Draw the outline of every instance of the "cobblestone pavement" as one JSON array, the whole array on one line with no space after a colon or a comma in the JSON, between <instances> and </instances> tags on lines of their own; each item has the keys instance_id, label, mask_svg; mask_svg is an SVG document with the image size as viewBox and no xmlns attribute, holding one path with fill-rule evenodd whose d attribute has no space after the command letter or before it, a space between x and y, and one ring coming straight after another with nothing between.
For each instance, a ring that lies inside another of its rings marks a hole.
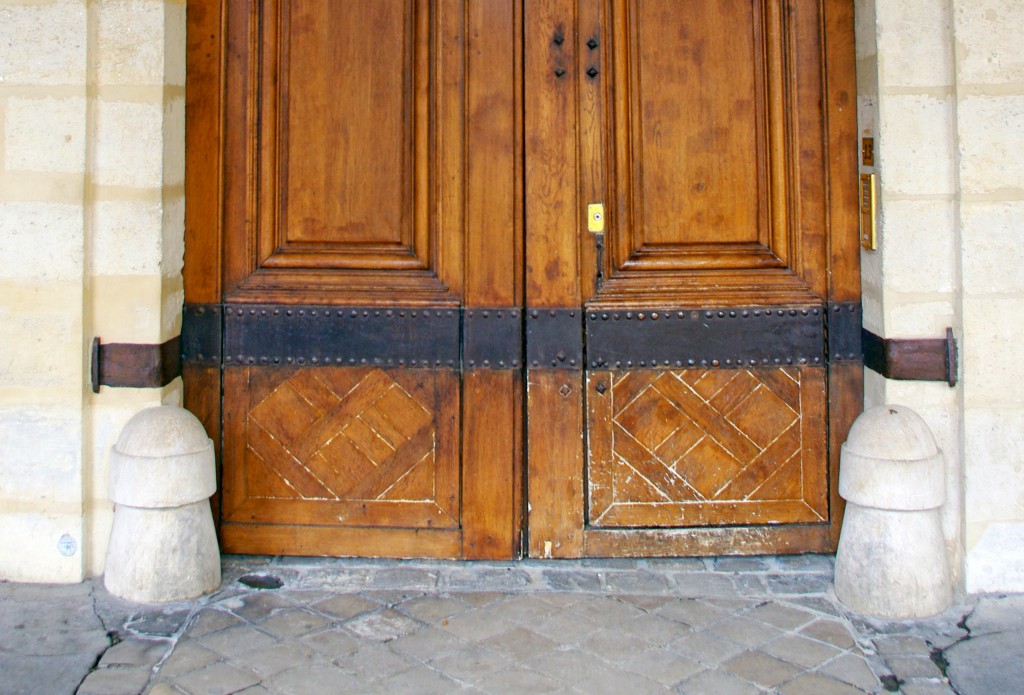
<instances>
[{"instance_id":1,"label":"cobblestone pavement","mask_svg":"<svg viewBox=\"0 0 1024 695\"><path fill-rule=\"evenodd\" d=\"M88 596L111 642L76 690L83 695L214 693L277 694L338 693L737 693L829 694L902 692L908 695L957 692L945 676L947 648L967 645L969 605L958 605L935 619L913 622L877 622L846 612L831 593L832 557L823 556L790 557L473 563L225 557L222 589L197 601L142 607L113 599L97 582ZM3 669L15 679L0 679L0 693L70 693L49 668L37 675ZM12 628L0 610L0 657ZM7 595L0 583L0 609ZM42 663L21 661L28 670ZM62 600L84 602L77 594Z\"/></svg>"}]
</instances>

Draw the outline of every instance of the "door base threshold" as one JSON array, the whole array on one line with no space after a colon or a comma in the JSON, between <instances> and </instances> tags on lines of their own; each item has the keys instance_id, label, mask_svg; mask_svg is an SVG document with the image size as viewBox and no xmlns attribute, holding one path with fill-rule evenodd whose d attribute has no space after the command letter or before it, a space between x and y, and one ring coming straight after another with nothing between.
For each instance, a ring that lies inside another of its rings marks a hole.
<instances>
[{"instance_id":1,"label":"door base threshold","mask_svg":"<svg viewBox=\"0 0 1024 695\"><path fill-rule=\"evenodd\" d=\"M294 589L323 589L355 591L392 591L434 593L477 591L506 593L547 592L578 592L629 595L659 595L732 598L823 595L829 591L833 579L834 555L807 555L642 559L524 560L506 562L285 557L223 555L223 587L243 581L250 586L261 583Z\"/></svg>"}]
</instances>

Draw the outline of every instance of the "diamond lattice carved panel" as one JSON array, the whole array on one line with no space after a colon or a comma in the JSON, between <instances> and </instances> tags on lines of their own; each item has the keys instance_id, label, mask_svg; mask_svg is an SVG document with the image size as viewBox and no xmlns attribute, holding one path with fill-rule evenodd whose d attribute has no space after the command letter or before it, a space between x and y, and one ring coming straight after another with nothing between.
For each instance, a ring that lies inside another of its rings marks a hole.
<instances>
[{"instance_id":1,"label":"diamond lattice carved panel","mask_svg":"<svg viewBox=\"0 0 1024 695\"><path fill-rule=\"evenodd\" d=\"M771 369L593 372L588 378L589 524L601 527L686 527L716 525L817 522L827 521L827 475L825 370L808 368L779 368Z\"/></svg>"},{"instance_id":2,"label":"diamond lattice carved panel","mask_svg":"<svg viewBox=\"0 0 1024 695\"><path fill-rule=\"evenodd\" d=\"M225 517L239 521L287 522L451 528L458 527L458 481L456 428L452 419L437 416L458 411L457 380L453 373L441 371L334 368L231 370L246 373L249 411L231 422L239 427L239 446L226 446L225 477Z\"/></svg>"}]
</instances>

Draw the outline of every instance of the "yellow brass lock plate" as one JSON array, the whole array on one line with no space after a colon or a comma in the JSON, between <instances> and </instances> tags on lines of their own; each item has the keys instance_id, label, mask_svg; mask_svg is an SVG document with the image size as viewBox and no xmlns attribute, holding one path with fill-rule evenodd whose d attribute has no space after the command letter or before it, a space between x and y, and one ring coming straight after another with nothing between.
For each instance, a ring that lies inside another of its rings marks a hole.
<instances>
[{"instance_id":1,"label":"yellow brass lock plate","mask_svg":"<svg viewBox=\"0 0 1024 695\"><path fill-rule=\"evenodd\" d=\"M602 203L593 203L588 205L587 212L587 223L588 231L592 233L600 233L604 232L605 224L604 207Z\"/></svg>"},{"instance_id":2,"label":"yellow brass lock plate","mask_svg":"<svg viewBox=\"0 0 1024 695\"><path fill-rule=\"evenodd\" d=\"M877 250L877 244L876 174L860 174L860 222L861 244L866 250Z\"/></svg>"},{"instance_id":3,"label":"yellow brass lock plate","mask_svg":"<svg viewBox=\"0 0 1024 695\"><path fill-rule=\"evenodd\" d=\"M875 163L874 158L874 140L871 136L862 138L861 153L861 165L865 167L874 167Z\"/></svg>"}]
</instances>

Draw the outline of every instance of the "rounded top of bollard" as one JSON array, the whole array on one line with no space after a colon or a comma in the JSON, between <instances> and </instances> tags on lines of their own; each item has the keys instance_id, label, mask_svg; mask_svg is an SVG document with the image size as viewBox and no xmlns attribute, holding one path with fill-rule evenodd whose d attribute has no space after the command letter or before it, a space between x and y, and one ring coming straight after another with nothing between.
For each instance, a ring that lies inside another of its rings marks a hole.
<instances>
[{"instance_id":1,"label":"rounded top of bollard","mask_svg":"<svg viewBox=\"0 0 1024 695\"><path fill-rule=\"evenodd\" d=\"M115 450L121 454L132 457L158 458L197 453L208 448L211 442L199 420L190 412L180 407L166 405L146 409L133 416L125 425L115 446Z\"/></svg>"},{"instance_id":2,"label":"rounded top of bollard","mask_svg":"<svg viewBox=\"0 0 1024 695\"><path fill-rule=\"evenodd\" d=\"M909 407L894 404L874 407L861 414L852 426L844 448L849 453L864 457L907 461L929 459L938 455L939 451L931 430L922 418Z\"/></svg>"}]
</instances>

